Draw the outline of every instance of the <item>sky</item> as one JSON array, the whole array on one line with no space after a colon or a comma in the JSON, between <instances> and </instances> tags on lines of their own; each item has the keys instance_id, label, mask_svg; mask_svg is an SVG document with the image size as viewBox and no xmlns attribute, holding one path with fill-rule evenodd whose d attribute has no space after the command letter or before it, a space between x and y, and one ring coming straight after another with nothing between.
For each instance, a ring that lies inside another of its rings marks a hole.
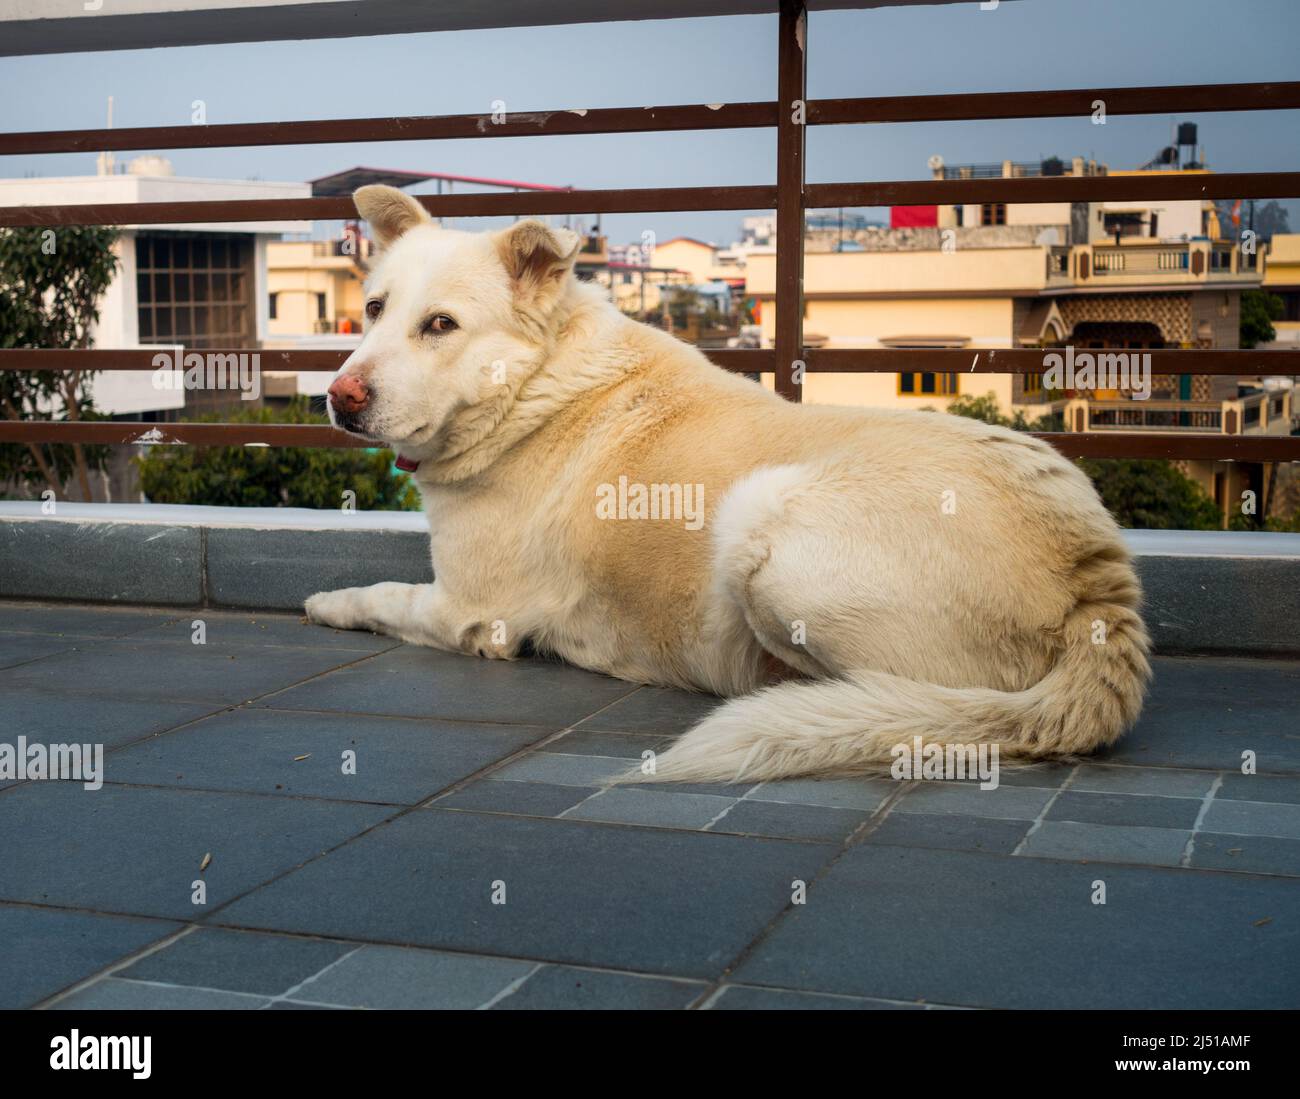
<instances>
[{"instance_id":1,"label":"sky","mask_svg":"<svg viewBox=\"0 0 1300 1099\"><path fill-rule=\"evenodd\" d=\"M487 113L502 99L508 111L762 100L776 98L776 16L741 16L0 59L0 130L13 131L101 127L110 94L119 127L188 124L195 99L204 101L208 123L401 115ZM809 15L809 98L1300 80L1300 0L1015 0L983 12L977 2ZM760 184L775 180L775 130L758 130L165 151L180 176L304 181L355 165L505 178L593 188ZM1139 167L1170 141L1171 116L1112 117L1101 127L1086 118L812 127L808 136L808 179L817 182L929 178L927 159L937 152L950 164L1093 157L1114 169ZM1300 111L1189 115L1175 120L1197 122L1210 168L1225 171L1300 171ZM647 228L663 240L681 233L727 244L737 236L742 211L605 215L603 228L613 241L636 241ZM94 154L0 157L2 177L93 174ZM500 224L489 219L456 219L460 229ZM1300 201L1289 201L1292 225L1300 230Z\"/></svg>"}]
</instances>

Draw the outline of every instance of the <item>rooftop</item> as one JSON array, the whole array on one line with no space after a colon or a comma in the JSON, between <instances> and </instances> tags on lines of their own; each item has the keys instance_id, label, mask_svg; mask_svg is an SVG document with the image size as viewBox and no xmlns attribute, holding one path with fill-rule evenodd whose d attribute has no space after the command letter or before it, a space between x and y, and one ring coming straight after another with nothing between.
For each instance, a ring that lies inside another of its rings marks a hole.
<instances>
[{"instance_id":1,"label":"rooftop","mask_svg":"<svg viewBox=\"0 0 1300 1099\"><path fill-rule=\"evenodd\" d=\"M717 700L633 685L546 661L488 662L307 625L291 614L7 602L0 605L0 689L28 741L101 741L106 751L103 789L52 781L0 782L0 831L25 838L0 860L0 929L10 945L0 1007L665 1007L1289 1007L1300 984L1300 742L1294 731L1300 660L1162 656L1141 723L1113 752L1081 763L1002 773L1000 786L864 779L698 787L610 787L611 778L665 745ZM205 645L193 644L196 619L205 623ZM1259 774L1241 773L1248 752Z\"/></svg>"}]
</instances>

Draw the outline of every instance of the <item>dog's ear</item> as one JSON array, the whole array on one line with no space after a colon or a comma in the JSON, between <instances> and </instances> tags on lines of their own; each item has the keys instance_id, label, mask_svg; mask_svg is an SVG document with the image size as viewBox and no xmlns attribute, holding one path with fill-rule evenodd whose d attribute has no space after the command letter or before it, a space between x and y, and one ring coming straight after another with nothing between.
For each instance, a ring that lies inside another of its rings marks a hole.
<instances>
[{"instance_id":1,"label":"dog's ear","mask_svg":"<svg viewBox=\"0 0 1300 1099\"><path fill-rule=\"evenodd\" d=\"M353 197L359 215L370 224L376 242L380 248L387 248L398 238L416 226L429 223L431 219L422 205L413 197L398 189L383 185L368 185L355 190Z\"/></svg>"},{"instance_id":2,"label":"dog's ear","mask_svg":"<svg viewBox=\"0 0 1300 1099\"><path fill-rule=\"evenodd\" d=\"M568 229L555 229L536 219L524 219L498 234L496 241L499 255L515 286L516 295L523 304L545 308L558 297L564 281L571 271L580 246L580 236Z\"/></svg>"}]
</instances>

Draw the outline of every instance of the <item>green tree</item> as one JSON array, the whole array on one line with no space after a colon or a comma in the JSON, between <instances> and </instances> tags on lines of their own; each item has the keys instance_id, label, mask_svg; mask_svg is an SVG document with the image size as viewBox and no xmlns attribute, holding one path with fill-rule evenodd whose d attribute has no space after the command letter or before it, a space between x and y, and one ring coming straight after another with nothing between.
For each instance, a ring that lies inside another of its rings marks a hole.
<instances>
[{"instance_id":1,"label":"green tree","mask_svg":"<svg viewBox=\"0 0 1300 1099\"><path fill-rule=\"evenodd\" d=\"M1020 409L1011 417L1004 416L1000 413L996 396L992 391L982 396L965 394L958 397L948 406L947 411L952 414L974 419L987 423L1023 431L1043 432L1060 431L1064 429L1063 415L1059 412L1046 414L1030 422Z\"/></svg>"},{"instance_id":2,"label":"green tree","mask_svg":"<svg viewBox=\"0 0 1300 1099\"><path fill-rule=\"evenodd\" d=\"M1253 289L1243 291L1240 300L1240 346L1245 349L1251 349L1262 343L1268 343L1276 339L1276 331L1272 322L1281 318L1284 312L1284 302L1280 297L1262 290Z\"/></svg>"},{"instance_id":3,"label":"green tree","mask_svg":"<svg viewBox=\"0 0 1300 1099\"><path fill-rule=\"evenodd\" d=\"M1223 524L1219 509L1200 486L1167 461L1146 459L1083 459L1077 463L1090 477L1104 504L1122 527L1140 529L1219 530Z\"/></svg>"},{"instance_id":4,"label":"green tree","mask_svg":"<svg viewBox=\"0 0 1300 1099\"><path fill-rule=\"evenodd\" d=\"M1221 518L1218 508L1199 486L1166 460L1107 459L1103 460L1079 460L1077 464L1088 474L1104 504L1122 527L1137 529L1217 530L1221 528ZM1059 413L1038 418L1031 425L1020 411L1010 418L1000 414L995 394L991 392L983 396L963 395L949 405L948 412L1017 430L1061 431L1065 426Z\"/></svg>"},{"instance_id":5,"label":"green tree","mask_svg":"<svg viewBox=\"0 0 1300 1099\"><path fill-rule=\"evenodd\" d=\"M151 502L256 507L295 507L337 509L350 499L358 510L419 510L419 492L406 475L393 469L391 453L380 450L309 448L154 446L136 460L144 493ZM298 397L284 409L259 408L207 415L198 422L264 423L326 423L325 417L312 411L309 399Z\"/></svg>"},{"instance_id":6,"label":"green tree","mask_svg":"<svg viewBox=\"0 0 1300 1099\"><path fill-rule=\"evenodd\" d=\"M84 227L0 229L0 349L85 349L91 344L91 330L99 315L99 302L116 275L118 260L112 248L118 236L114 230ZM53 419L59 422L98 419L87 385L94 372L76 371L0 371L0 411L9 420ZM106 446L32 444L0 444L0 480L47 487L62 498L65 484L75 477L84 499L91 500L89 469L102 469L108 457Z\"/></svg>"}]
</instances>

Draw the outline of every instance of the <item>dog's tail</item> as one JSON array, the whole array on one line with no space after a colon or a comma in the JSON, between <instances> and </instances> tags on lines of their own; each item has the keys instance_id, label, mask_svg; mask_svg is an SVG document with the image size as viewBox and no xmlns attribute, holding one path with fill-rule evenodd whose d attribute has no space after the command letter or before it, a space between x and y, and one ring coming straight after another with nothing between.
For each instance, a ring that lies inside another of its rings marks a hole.
<instances>
[{"instance_id":1,"label":"dog's tail","mask_svg":"<svg viewBox=\"0 0 1300 1099\"><path fill-rule=\"evenodd\" d=\"M1088 752L1114 742L1137 717L1149 676L1147 633L1135 608L1139 597L1131 569L1125 561L1119 569L1102 569L1119 586L1106 601L1081 600L1059 628L1059 656L1047 675L1034 686L1014 693L982 688L954 689L873 671L852 671L836 679L788 682L728 702L693 728L655 761L655 773L630 776L629 781L721 782L774 780L804 775L887 773L900 744L910 753L918 735L924 745L998 744L1000 760L1028 762Z\"/></svg>"}]
</instances>

